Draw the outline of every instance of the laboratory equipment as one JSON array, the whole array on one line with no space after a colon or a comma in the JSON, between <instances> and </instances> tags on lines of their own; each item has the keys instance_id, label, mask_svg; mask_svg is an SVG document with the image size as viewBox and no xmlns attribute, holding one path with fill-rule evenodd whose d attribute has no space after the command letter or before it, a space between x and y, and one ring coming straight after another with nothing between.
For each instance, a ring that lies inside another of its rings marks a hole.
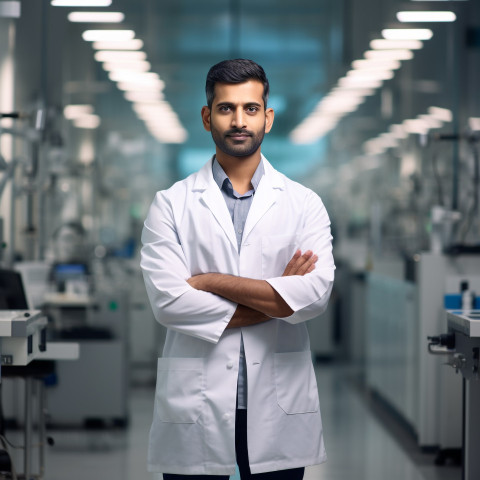
<instances>
[{"instance_id":1,"label":"laboratory equipment","mask_svg":"<svg viewBox=\"0 0 480 480\"><path fill-rule=\"evenodd\" d=\"M46 332L47 320L40 310L0 310L0 338L1 361L2 365L26 365L46 350Z\"/></svg>"},{"instance_id":2,"label":"laboratory equipment","mask_svg":"<svg viewBox=\"0 0 480 480\"><path fill-rule=\"evenodd\" d=\"M452 370L443 368L438 359L429 354L423 339L446 330L445 307L445 298L454 294L460 310L462 297L461 291L462 283L468 282L470 291L480 292L480 258L475 255L449 255L424 252L416 256L407 280L405 266L401 261L376 260L374 270L367 275L366 344L366 381L369 388L383 399L398 413L415 437L422 450L437 452L436 463L443 464L448 459L456 460L461 450L462 438L461 426L462 418L461 378Z\"/></svg>"},{"instance_id":3,"label":"laboratory equipment","mask_svg":"<svg viewBox=\"0 0 480 480\"><path fill-rule=\"evenodd\" d=\"M447 319L448 333L435 337L430 337L429 352L447 355L449 359L447 363L463 376L463 480L471 480L480 478L480 458L476 454L480 440L480 391L480 310L455 310L447 312Z\"/></svg>"}]
</instances>

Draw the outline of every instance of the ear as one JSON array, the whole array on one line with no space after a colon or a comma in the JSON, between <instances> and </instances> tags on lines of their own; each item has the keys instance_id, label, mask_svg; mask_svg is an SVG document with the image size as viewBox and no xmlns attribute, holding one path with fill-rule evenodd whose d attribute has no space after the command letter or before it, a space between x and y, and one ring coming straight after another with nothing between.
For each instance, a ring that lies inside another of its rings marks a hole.
<instances>
[{"instance_id":1,"label":"ear","mask_svg":"<svg viewBox=\"0 0 480 480\"><path fill-rule=\"evenodd\" d=\"M265 112L266 121L265 122L265 133L269 133L273 125L274 119L274 110L271 108L267 108Z\"/></svg>"},{"instance_id":2,"label":"ear","mask_svg":"<svg viewBox=\"0 0 480 480\"><path fill-rule=\"evenodd\" d=\"M201 112L202 120L204 128L207 131L211 131L210 120L211 122L211 112L209 107L207 106L203 106Z\"/></svg>"}]
</instances>

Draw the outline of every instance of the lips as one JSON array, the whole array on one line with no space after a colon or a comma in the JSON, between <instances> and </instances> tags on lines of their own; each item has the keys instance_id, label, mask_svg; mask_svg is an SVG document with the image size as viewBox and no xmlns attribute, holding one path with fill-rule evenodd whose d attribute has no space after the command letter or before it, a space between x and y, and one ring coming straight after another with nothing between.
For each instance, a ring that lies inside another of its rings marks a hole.
<instances>
[{"instance_id":1,"label":"lips","mask_svg":"<svg viewBox=\"0 0 480 480\"><path fill-rule=\"evenodd\" d=\"M236 140L242 140L246 139L251 136L251 134L244 132L240 132L242 133L236 132L238 133L230 133L226 135L226 136Z\"/></svg>"}]
</instances>

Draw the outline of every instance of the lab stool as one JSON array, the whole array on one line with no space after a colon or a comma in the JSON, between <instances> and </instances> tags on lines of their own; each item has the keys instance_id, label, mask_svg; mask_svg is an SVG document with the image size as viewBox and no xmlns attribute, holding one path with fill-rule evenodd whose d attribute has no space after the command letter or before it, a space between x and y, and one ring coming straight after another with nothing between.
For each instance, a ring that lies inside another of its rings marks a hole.
<instances>
[{"instance_id":1,"label":"lab stool","mask_svg":"<svg viewBox=\"0 0 480 480\"><path fill-rule=\"evenodd\" d=\"M36 479L40 480L44 478L45 468L45 443L47 443L45 413L45 379L55 373L55 362L47 360L38 360L30 362L27 366L1 366L1 377L19 377L25 379L25 406L24 429L24 470L23 474L17 474L17 478L27 480ZM33 438L33 402L34 386L38 386L38 410L37 414L38 430L38 450L39 472L36 474L32 474L32 450L34 446L32 442Z\"/></svg>"}]
</instances>

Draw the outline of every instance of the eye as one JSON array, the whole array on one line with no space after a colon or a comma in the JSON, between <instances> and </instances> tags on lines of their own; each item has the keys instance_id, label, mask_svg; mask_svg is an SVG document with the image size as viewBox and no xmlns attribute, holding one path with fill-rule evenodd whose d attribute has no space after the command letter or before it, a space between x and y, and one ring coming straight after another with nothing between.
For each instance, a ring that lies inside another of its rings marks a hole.
<instances>
[{"instance_id":1,"label":"eye","mask_svg":"<svg viewBox=\"0 0 480 480\"><path fill-rule=\"evenodd\" d=\"M231 109L231 107L227 105L222 105L219 107L219 111L222 112L229 112Z\"/></svg>"},{"instance_id":2,"label":"eye","mask_svg":"<svg viewBox=\"0 0 480 480\"><path fill-rule=\"evenodd\" d=\"M256 106L250 106L246 108L247 113L253 114L257 112L258 112L259 108Z\"/></svg>"}]
</instances>

